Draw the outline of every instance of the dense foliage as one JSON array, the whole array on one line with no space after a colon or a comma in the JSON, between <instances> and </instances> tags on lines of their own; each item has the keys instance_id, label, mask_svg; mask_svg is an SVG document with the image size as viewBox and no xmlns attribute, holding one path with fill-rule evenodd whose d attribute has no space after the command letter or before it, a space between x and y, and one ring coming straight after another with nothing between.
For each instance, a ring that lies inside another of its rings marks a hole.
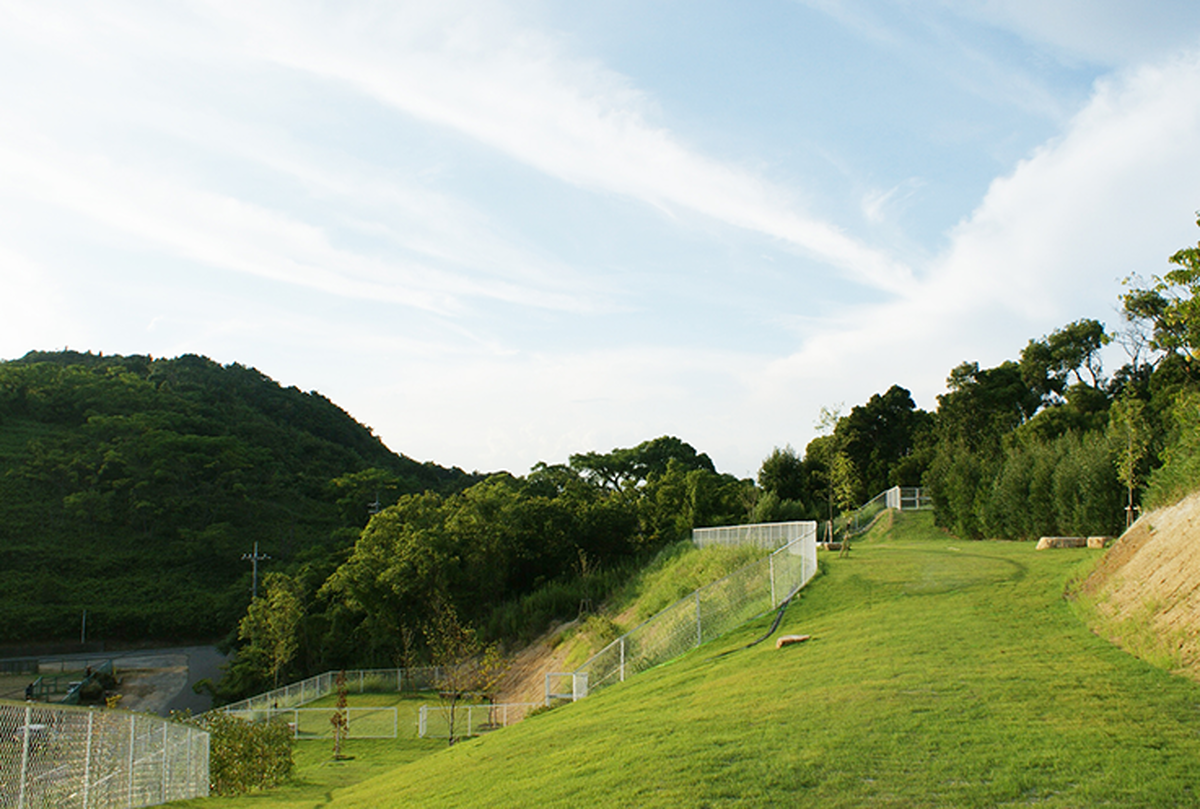
<instances>
[{"instance_id":1,"label":"dense foliage","mask_svg":"<svg viewBox=\"0 0 1200 809\"><path fill-rule=\"evenodd\" d=\"M196 726L210 733L209 766L210 787L213 795L236 795L277 786L290 779L294 769L293 749L294 743L292 729L282 720L251 722L223 712L212 712L201 719L185 714L173 714L172 718L180 722Z\"/></svg>"},{"instance_id":2,"label":"dense foliage","mask_svg":"<svg viewBox=\"0 0 1200 809\"><path fill-rule=\"evenodd\" d=\"M1028 343L1018 357L988 369L967 361L951 370L935 414L916 410L907 391L897 385L845 414L825 412L826 434L812 440L802 456L789 447L775 450L763 463L757 478L763 494L754 513L760 517L819 517L864 500L892 485L924 485L934 500L938 522L963 537L1029 539L1045 535L1117 534L1136 513L1143 498L1149 507L1169 503L1200 485L1200 245L1180 250L1169 259L1176 269L1146 281L1131 277L1122 297L1124 328L1111 335L1098 320L1080 319ZM1100 351L1115 338L1125 349L1129 360L1110 377L1104 375Z\"/></svg>"},{"instance_id":3,"label":"dense foliage","mask_svg":"<svg viewBox=\"0 0 1200 809\"><path fill-rule=\"evenodd\" d=\"M708 458L675 437L661 437L630 448L573 456L568 465L539 465L525 478L500 473L455 494L428 492L407 495L372 518L343 562L322 579L302 570L290 582L279 577L242 620L243 651L220 687L227 697L269 686L280 669L279 644L270 627L288 623L291 609L283 591L301 593L304 614L294 626L297 648L289 669L295 674L345 665L410 665L418 658L428 659L428 630L442 605L490 640L515 641L545 629L554 620L573 618L608 595L634 562L686 537L695 526L744 522L753 503L754 483L716 472Z\"/></svg>"},{"instance_id":4,"label":"dense foliage","mask_svg":"<svg viewBox=\"0 0 1200 809\"><path fill-rule=\"evenodd\" d=\"M336 558L362 527L373 498L392 503L404 493L429 490L453 491L473 482L469 475L393 454L367 429L319 394L284 388L253 369L188 355L171 360L62 352L34 353L0 367L0 641L79 637L82 610L86 610L89 636L109 639L198 638L225 635L250 601L250 566L241 559L258 542L262 551L281 563Z\"/></svg>"}]
</instances>

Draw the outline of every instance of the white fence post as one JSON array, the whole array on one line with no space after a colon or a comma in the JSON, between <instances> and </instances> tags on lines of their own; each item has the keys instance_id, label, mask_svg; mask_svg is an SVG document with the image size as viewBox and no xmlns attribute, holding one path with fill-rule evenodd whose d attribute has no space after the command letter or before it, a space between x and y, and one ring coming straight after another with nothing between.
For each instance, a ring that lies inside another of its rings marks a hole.
<instances>
[{"instance_id":1,"label":"white fence post","mask_svg":"<svg viewBox=\"0 0 1200 809\"><path fill-rule=\"evenodd\" d=\"M32 707L27 705L25 709L24 725L22 729L22 749L18 799L18 809L25 809L25 795L28 776L28 765L32 718Z\"/></svg>"},{"instance_id":2,"label":"white fence post","mask_svg":"<svg viewBox=\"0 0 1200 809\"><path fill-rule=\"evenodd\" d=\"M696 622L697 633L696 644L699 647L702 643L701 603L700 591L696 589L695 594Z\"/></svg>"},{"instance_id":3,"label":"white fence post","mask_svg":"<svg viewBox=\"0 0 1200 809\"><path fill-rule=\"evenodd\" d=\"M83 779L83 805L84 809L88 809L89 805L90 779L92 749L93 741L94 713L89 711L88 716L84 774Z\"/></svg>"},{"instance_id":4,"label":"white fence post","mask_svg":"<svg viewBox=\"0 0 1200 809\"><path fill-rule=\"evenodd\" d=\"M132 713L129 717L129 748L127 760L127 777L129 782L127 791L128 799L128 806L133 808L134 772L135 739L136 729L135 722L136 718Z\"/></svg>"},{"instance_id":5,"label":"white fence post","mask_svg":"<svg viewBox=\"0 0 1200 809\"><path fill-rule=\"evenodd\" d=\"M163 758L161 774L161 795L163 804L167 801L167 788L169 772L168 755L169 748L168 739L168 726L164 723L162 727L162 752Z\"/></svg>"},{"instance_id":6,"label":"white fence post","mask_svg":"<svg viewBox=\"0 0 1200 809\"><path fill-rule=\"evenodd\" d=\"M776 590L775 569L774 560L775 554L773 553L768 557L769 561L771 597L771 604L773 609L777 605Z\"/></svg>"},{"instance_id":7,"label":"white fence post","mask_svg":"<svg viewBox=\"0 0 1200 809\"><path fill-rule=\"evenodd\" d=\"M623 635L620 639L620 681L625 682L625 638Z\"/></svg>"}]
</instances>

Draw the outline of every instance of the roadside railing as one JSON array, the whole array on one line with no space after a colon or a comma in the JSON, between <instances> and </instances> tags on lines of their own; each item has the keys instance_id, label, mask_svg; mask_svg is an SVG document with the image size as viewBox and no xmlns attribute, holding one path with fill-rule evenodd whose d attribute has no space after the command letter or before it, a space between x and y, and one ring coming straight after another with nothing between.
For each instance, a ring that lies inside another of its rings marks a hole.
<instances>
[{"instance_id":1,"label":"roadside railing","mask_svg":"<svg viewBox=\"0 0 1200 809\"><path fill-rule=\"evenodd\" d=\"M0 809L30 809L53 806L57 809L128 809L209 795L209 734L200 729L151 716L120 711L79 709L51 705L2 703L0 707Z\"/></svg>"}]
</instances>

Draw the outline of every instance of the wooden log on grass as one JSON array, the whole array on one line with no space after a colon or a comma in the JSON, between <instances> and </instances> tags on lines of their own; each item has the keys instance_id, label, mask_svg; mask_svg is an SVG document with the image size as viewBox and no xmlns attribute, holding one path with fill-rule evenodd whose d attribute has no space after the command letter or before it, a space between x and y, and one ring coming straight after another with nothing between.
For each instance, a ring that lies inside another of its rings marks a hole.
<instances>
[{"instance_id":1,"label":"wooden log on grass","mask_svg":"<svg viewBox=\"0 0 1200 809\"><path fill-rule=\"evenodd\" d=\"M809 635L784 635L777 639L776 644L776 648L779 649L789 645L805 642L809 640L811 636Z\"/></svg>"},{"instance_id":2,"label":"wooden log on grass","mask_svg":"<svg viewBox=\"0 0 1200 809\"><path fill-rule=\"evenodd\" d=\"M1087 547L1087 537L1055 537L1043 536L1039 540L1035 550L1041 550L1055 548L1066 548Z\"/></svg>"}]
</instances>

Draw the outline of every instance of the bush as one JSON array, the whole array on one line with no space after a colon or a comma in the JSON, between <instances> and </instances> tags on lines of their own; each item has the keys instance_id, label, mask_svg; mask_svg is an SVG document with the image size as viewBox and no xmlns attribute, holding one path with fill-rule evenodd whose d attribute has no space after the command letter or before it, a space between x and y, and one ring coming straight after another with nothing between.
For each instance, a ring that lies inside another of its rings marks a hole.
<instances>
[{"instance_id":1,"label":"bush","mask_svg":"<svg viewBox=\"0 0 1200 809\"><path fill-rule=\"evenodd\" d=\"M264 789L280 785L291 776L294 768L292 732L284 721L276 720L249 722L222 712L207 715L203 720L193 720L190 716L174 717L179 721L194 725L210 733L210 782L213 795L237 795L256 789Z\"/></svg>"},{"instance_id":2,"label":"bush","mask_svg":"<svg viewBox=\"0 0 1200 809\"><path fill-rule=\"evenodd\" d=\"M1152 473L1143 501L1145 508L1151 509L1173 504L1200 487L1200 394L1191 393L1180 397L1171 409L1172 433L1162 454L1164 464Z\"/></svg>"}]
</instances>

